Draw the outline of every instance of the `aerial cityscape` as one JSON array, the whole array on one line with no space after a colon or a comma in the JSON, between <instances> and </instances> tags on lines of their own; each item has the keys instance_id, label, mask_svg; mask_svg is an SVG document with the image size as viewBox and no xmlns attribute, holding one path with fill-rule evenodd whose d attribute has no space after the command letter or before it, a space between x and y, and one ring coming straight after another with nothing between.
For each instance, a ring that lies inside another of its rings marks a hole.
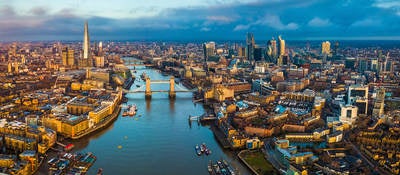
<instances>
[{"instance_id":1,"label":"aerial cityscape","mask_svg":"<svg viewBox=\"0 0 400 175\"><path fill-rule=\"evenodd\" d=\"M155 0L150 2L122 0L104 1L75 0L64 2L39 0L33 4L23 0L0 1L0 174L37 175L117 174L122 175L174 175L179 174L202 175L263 175L286 174L290 175L355 174L400 174L400 2L393 0L340 0L304 1L288 0L164 1Z\"/></svg>"}]
</instances>

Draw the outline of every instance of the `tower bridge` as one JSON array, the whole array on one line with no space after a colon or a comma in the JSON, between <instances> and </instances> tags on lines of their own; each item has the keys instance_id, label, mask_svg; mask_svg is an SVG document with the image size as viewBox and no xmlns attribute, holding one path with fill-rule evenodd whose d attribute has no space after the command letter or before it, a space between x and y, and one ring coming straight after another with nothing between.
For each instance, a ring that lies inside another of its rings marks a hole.
<instances>
[{"instance_id":1,"label":"tower bridge","mask_svg":"<svg viewBox=\"0 0 400 175\"><path fill-rule=\"evenodd\" d=\"M145 85L143 85L138 88L133 90L125 91L127 93L145 93L145 98L150 99L153 93L164 93L168 92L170 98L174 98L176 97L176 93L185 92L192 92L196 91L196 89L192 90L183 89L177 90L175 90L175 81L173 76L171 76L169 80L150 80L150 78L148 76L145 80ZM151 90L151 84L169 84L169 90ZM145 90L142 90L142 87L145 86Z\"/></svg>"},{"instance_id":2,"label":"tower bridge","mask_svg":"<svg viewBox=\"0 0 400 175\"><path fill-rule=\"evenodd\" d=\"M149 64L144 62L145 61L137 60L124 60L124 64L127 66L143 66L150 67L154 66L153 64Z\"/></svg>"}]
</instances>

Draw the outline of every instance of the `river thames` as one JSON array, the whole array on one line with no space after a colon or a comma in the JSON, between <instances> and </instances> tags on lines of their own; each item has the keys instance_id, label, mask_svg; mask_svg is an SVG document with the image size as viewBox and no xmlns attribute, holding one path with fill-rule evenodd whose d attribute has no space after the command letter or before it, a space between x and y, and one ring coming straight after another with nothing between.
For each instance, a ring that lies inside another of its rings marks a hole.
<instances>
[{"instance_id":1,"label":"river thames","mask_svg":"<svg viewBox=\"0 0 400 175\"><path fill-rule=\"evenodd\" d=\"M137 93L127 94L128 102L123 105L136 104L138 108L137 113L135 117L123 117L120 113L118 118L114 123L104 130L85 138L73 142L76 146L74 151L83 152L92 152L97 156L97 160L88 173L89 174L96 174L99 168L103 168L103 174L128 175L160 175L167 174L175 175L179 174L202 175L208 174L207 165L210 160L214 161L223 158L232 164L234 168L238 169L241 174L251 174L248 169L241 164L235 154L221 148L209 127L200 125L195 122L189 125L188 118L189 115L200 115L204 113L204 107L200 104L196 105L192 103L192 94L189 92L177 93L175 100L170 100L167 93L153 93L152 100L145 100L143 93ZM136 80L132 86L131 90L138 88L136 85L143 85L144 83L140 78L141 73L144 72L153 80L168 80L169 76L162 75L158 70L142 67L137 67ZM194 149L194 145L204 143L211 149L212 154L208 156L197 156ZM154 90L169 90L169 84L154 84L150 86ZM186 89L180 85L176 85L174 89Z\"/></svg>"}]
</instances>

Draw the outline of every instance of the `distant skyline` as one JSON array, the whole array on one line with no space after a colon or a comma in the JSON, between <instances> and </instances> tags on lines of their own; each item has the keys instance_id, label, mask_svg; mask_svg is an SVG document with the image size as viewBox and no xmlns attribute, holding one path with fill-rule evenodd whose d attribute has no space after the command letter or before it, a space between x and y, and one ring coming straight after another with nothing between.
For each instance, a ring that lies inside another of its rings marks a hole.
<instances>
[{"instance_id":1,"label":"distant skyline","mask_svg":"<svg viewBox=\"0 0 400 175\"><path fill-rule=\"evenodd\" d=\"M306 1L296 0L194 0L190 1L180 0L173 0L169 1L159 0L140 1L132 0L115 0L111 1L99 0L70 0L66 1L56 0L36 0L32 1L20 0L0 0L0 41L43 40L82 40L85 19L89 21L90 37L94 40L244 40L247 32L254 33L255 40L267 40L280 34L287 40L400 40L400 0L310 0Z\"/></svg>"}]
</instances>

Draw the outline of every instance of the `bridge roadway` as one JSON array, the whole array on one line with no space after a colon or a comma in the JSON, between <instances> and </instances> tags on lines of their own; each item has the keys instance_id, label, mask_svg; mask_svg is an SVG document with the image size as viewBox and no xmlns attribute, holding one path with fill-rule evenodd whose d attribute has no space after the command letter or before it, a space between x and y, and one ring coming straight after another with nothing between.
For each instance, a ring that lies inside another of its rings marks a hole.
<instances>
[{"instance_id":1,"label":"bridge roadway","mask_svg":"<svg viewBox=\"0 0 400 175\"><path fill-rule=\"evenodd\" d=\"M128 91L124 91L127 93L144 93L147 91L143 90L132 90ZM175 93L192 92L194 92L197 90L175 90ZM170 91L168 90L151 90L152 93L158 93L156 92L162 93L166 93Z\"/></svg>"},{"instance_id":2,"label":"bridge roadway","mask_svg":"<svg viewBox=\"0 0 400 175\"><path fill-rule=\"evenodd\" d=\"M151 64L131 64L129 63L124 65L129 66L142 66L151 67L155 65Z\"/></svg>"},{"instance_id":3,"label":"bridge roadway","mask_svg":"<svg viewBox=\"0 0 400 175\"><path fill-rule=\"evenodd\" d=\"M168 84L171 82L168 80L151 80L150 82L151 84L155 83L156 84Z\"/></svg>"}]
</instances>

